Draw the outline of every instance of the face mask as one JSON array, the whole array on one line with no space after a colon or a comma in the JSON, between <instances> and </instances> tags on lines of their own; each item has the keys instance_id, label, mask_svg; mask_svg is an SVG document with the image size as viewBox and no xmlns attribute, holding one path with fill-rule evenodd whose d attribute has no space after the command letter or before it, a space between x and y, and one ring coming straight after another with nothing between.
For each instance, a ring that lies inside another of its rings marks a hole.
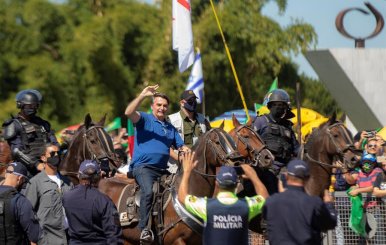
<instances>
[{"instance_id":1,"label":"face mask","mask_svg":"<svg viewBox=\"0 0 386 245\"><path fill-rule=\"evenodd\" d=\"M61 160L59 156L57 155L55 155L55 156L47 158L47 163L53 167L58 168L58 167L60 164Z\"/></svg>"},{"instance_id":2,"label":"face mask","mask_svg":"<svg viewBox=\"0 0 386 245\"><path fill-rule=\"evenodd\" d=\"M189 111L191 112L195 112L197 107L197 101L195 100L191 100L193 101L189 101L184 104L184 108Z\"/></svg>"},{"instance_id":3,"label":"face mask","mask_svg":"<svg viewBox=\"0 0 386 245\"><path fill-rule=\"evenodd\" d=\"M24 114L28 116L32 116L36 114L37 113L37 109L35 108L30 108L26 109L28 108L23 108L22 110Z\"/></svg>"},{"instance_id":4,"label":"face mask","mask_svg":"<svg viewBox=\"0 0 386 245\"><path fill-rule=\"evenodd\" d=\"M366 162L362 164L361 169L364 173L369 173L374 169L374 165L372 163Z\"/></svg>"},{"instance_id":5,"label":"face mask","mask_svg":"<svg viewBox=\"0 0 386 245\"><path fill-rule=\"evenodd\" d=\"M273 106L269 109L271 114L274 118L275 119L279 119L283 117L286 111L286 108L282 106Z\"/></svg>"}]
</instances>

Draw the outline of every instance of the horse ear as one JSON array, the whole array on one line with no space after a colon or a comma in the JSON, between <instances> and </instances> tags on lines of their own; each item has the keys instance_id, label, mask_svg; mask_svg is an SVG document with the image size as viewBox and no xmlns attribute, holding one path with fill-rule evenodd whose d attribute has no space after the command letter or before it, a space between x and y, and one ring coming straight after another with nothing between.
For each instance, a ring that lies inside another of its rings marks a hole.
<instances>
[{"instance_id":1,"label":"horse ear","mask_svg":"<svg viewBox=\"0 0 386 245\"><path fill-rule=\"evenodd\" d=\"M344 113L343 113L339 120L341 122L345 122L346 118L346 114Z\"/></svg>"},{"instance_id":2,"label":"horse ear","mask_svg":"<svg viewBox=\"0 0 386 245\"><path fill-rule=\"evenodd\" d=\"M328 121L327 124L330 125L334 124L336 121L336 113L334 110L334 112Z\"/></svg>"},{"instance_id":3,"label":"horse ear","mask_svg":"<svg viewBox=\"0 0 386 245\"><path fill-rule=\"evenodd\" d=\"M104 114L104 115L97 124L98 126L102 126L103 127L104 126L107 114Z\"/></svg>"},{"instance_id":4,"label":"horse ear","mask_svg":"<svg viewBox=\"0 0 386 245\"><path fill-rule=\"evenodd\" d=\"M224 129L225 119L224 119L220 125L219 127L220 129Z\"/></svg>"},{"instance_id":5,"label":"horse ear","mask_svg":"<svg viewBox=\"0 0 386 245\"><path fill-rule=\"evenodd\" d=\"M232 119L233 125L235 128L239 126L240 126L240 124L238 120L234 114L232 114Z\"/></svg>"},{"instance_id":6,"label":"horse ear","mask_svg":"<svg viewBox=\"0 0 386 245\"><path fill-rule=\"evenodd\" d=\"M87 113L86 117L85 115L84 125L86 128L87 129L91 126L92 120L92 119L89 113Z\"/></svg>"}]
</instances>

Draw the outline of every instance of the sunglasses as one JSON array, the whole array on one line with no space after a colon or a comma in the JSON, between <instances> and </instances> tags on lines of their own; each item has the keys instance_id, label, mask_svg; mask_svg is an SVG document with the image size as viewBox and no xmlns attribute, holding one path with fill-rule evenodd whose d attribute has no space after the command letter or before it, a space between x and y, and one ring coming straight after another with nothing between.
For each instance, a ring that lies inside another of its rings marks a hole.
<instances>
[{"instance_id":1,"label":"sunglasses","mask_svg":"<svg viewBox=\"0 0 386 245\"><path fill-rule=\"evenodd\" d=\"M60 151L52 151L48 153L51 155L49 156L54 157L56 155L60 155Z\"/></svg>"},{"instance_id":2,"label":"sunglasses","mask_svg":"<svg viewBox=\"0 0 386 245\"><path fill-rule=\"evenodd\" d=\"M368 147L370 148L374 148L378 145L374 144L369 144Z\"/></svg>"}]
</instances>

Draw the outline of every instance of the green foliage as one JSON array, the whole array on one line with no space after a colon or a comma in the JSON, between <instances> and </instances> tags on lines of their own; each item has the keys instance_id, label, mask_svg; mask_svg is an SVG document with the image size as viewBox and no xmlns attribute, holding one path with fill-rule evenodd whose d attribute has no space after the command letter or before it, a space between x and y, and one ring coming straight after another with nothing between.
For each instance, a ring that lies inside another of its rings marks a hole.
<instances>
[{"instance_id":1,"label":"green foliage","mask_svg":"<svg viewBox=\"0 0 386 245\"><path fill-rule=\"evenodd\" d=\"M14 98L18 90L34 87L42 92L44 100L39 112L41 116L48 119L57 130L68 125L82 122L85 114L89 112L97 120L107 112L109 120L117 116L122 115L127 104L145 85L157 83L161 85L160 90L167 93L173 102L170 111L178 110L179 94L184 90L189 72L180 74L177 67L177 55L171 48L172 31L171 0L158 0L157 4L151 5L136 0L68 0L61 4L46 0L0 0L0 97L1 108L0 121L4 121L12 113L17 113ZM214 1L224 32L246 99L247 105L252 106L255 101L260 103L275 76L279 76L279 86L288 90L294 96L294 85L297 80L302 82L304 92L303 97L304 105L325 113L337 108L336 105L321 84L306 77L297 75L297 68L290 59L291 52L297 54L316 44L316 34L310 25L297 20L285 28L280 27L275 21L261 14L261 9L269 0L226 0ZM213 117L225 111L242 107L233 76L210 4L205 0L199 0L192 3L193 12L192 16L195 45L201 49L204 72L206 103L206 110L209 116ZM285 10L287 0L275 0L282 14ZM150 103L148 100L141 108L146 111Z\"/></svg>"}]
</instances>

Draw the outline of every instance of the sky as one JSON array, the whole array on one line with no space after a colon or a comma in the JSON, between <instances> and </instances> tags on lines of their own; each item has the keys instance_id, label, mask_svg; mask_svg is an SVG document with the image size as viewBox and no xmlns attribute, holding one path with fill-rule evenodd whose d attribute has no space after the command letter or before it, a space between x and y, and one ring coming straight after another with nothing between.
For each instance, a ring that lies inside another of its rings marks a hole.
<instances>
[{"instance_id":1,"label":"sky","mask_svg":"<svg viewBox=\"0 0 386 245\"><path fill-rule=\"evenodd\" d=\"M360 8L369 12L369 10L363 3L368 2L380 12L385 19L386 17L386 0L369 0L365 1L361 0L288 0L286 10L284 14L280 15L277 5L273 1L263 8L263 14L273 19L283 27L291 23L294 18L299 19L313 26L318 36L318 42L316 46L316 50L334 48L354 48L354 40L346 38L339 33L335 26L335 20L340 11L353 7ZM370 35L373 31L376 25L375 18L370 11L370 15L365 15L357 11L351 11L344 16L344 26L348 33L357 37L364 37ZM386 30L384 28L379 35L365 42L366 48L386 48ZM309 76L317 79L317 75L302 54L295 58L295 62L299 64L299 71L304 73Z\"/></svg>"}]
</instances>

